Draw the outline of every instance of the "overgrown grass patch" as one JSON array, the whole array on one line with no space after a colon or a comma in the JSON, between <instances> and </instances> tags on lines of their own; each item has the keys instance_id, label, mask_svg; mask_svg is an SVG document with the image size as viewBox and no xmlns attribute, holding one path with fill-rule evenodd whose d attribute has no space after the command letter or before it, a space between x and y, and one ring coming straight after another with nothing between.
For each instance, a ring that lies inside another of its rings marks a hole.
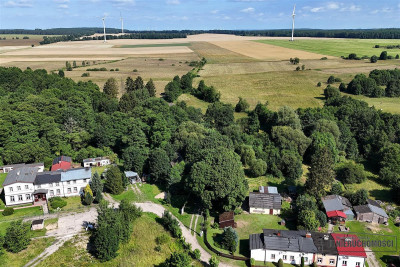
<instances>
[{"instance_id":1,"label":"overgrown grass patch","mask_svg":"<svg viewBox=\"0 0 400 267\"><path fill-rule=\"evenodd\" d=\"M31 260L38 256L38 255L44 251L44 249L51 245L51 244L54 240L53 236L52 238L44 238L33 240L31 242L27 249L24 250L18 253L14 253L6 252L1 257L0 255L0 260L1 266L14 267L18 267L23 266Z\"/></svg>"},{"instance_id":2,"label":"overgrown grass patch","mask_svg":"<svg viewBox=\"0 0 400 267\"><path fill-rule=\"evenodd\" d=\"M34 207L19 209L15 209L13 214L8 216L5 216L0 213L0 222L3 221L10 221L18 219L21 219L25 217L31 217L36 216L43 215L43 212L40 206L36 206Z\"/></svg>"},{"instance_id":3,"label":"overgrown grass patch","mask_svg":"<svg viewBox=\"0 0 400 267\"><path fill-rule=\"evenodd\" d=\"M62 212L66 212L75 211L79 212L84 211L89 208L89 206L85 206L82 204L81 197L79 196L72 196L74 197L69 197L61 198L67 202L67 205L59 210ZM55 209L52 209L50 205L49 206L49 210L51 213L58 212L60 212Z\"/></svg>"}]
</instances>

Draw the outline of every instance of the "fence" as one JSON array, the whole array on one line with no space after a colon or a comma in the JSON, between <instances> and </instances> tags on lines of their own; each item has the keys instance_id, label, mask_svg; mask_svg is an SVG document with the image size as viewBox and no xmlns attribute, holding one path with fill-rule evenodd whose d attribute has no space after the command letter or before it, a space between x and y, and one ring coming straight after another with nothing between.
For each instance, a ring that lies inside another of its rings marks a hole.
<instances>
[{"instance_id":1,"label":"fence","mask_svg":"<svg viewBox=\"0 0 400 267\"><path fill-rule=\"evenodd\" d=\"M217 250L209 244L208 240L207 239L207 229L204 229L204 242L208 249L210 250L218 256L219 256L236 260L246 261L250 260L249 258L245 257L232 255L223 253Z\"/></svg>"}]
</instances>

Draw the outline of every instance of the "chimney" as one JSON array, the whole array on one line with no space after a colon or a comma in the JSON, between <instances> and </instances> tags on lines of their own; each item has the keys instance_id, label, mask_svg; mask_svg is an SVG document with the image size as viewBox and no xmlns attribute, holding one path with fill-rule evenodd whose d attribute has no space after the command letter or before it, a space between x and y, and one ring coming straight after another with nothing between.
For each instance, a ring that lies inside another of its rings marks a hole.
<instances>
[{"instance_id":1,"label":"chimney","mask_svg":"<svg viewBox=\"0 0 400 267\"><path fill-rule=\"evenodd\" d=\"M311 238L311 233L309 232L306 233L306 238Z\"/></svg>"},{"instance_id":2,"label":"chimney","mask_svg":"<svg viewBox=\"0 0 400 267\"><path fill-rule=\"evenodd\" d=\"M277 233L277 236L281 236L281 232L279 230Z\"/></svg>"}]
</instances>

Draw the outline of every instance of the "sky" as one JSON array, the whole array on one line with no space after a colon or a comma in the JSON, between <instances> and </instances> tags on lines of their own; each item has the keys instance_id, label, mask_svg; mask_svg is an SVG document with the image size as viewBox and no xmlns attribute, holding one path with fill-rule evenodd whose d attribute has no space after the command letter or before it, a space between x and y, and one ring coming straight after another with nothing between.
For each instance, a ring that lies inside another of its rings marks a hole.
<instances>
[{"instance_id":1,"label":"sky","mask_svg":"<svg viewBox=\"0 0 400 267\"><path fill-rule=\"evenodd\" d=\"M134 30L172 30L195 29L203 30L216 29L290 29L292 24L291 17L294 4L296 4L296 28L332 29L387 28L400 26L400 0L389 0L379 1L373 0L352 1L344 0L340 1L284 0L0 0L0 29L20 29L80 27L102 27L101 17L106 16L106 27L121 28L120 14L122 15L125 29Z\"/></svg>"}]
</instances>

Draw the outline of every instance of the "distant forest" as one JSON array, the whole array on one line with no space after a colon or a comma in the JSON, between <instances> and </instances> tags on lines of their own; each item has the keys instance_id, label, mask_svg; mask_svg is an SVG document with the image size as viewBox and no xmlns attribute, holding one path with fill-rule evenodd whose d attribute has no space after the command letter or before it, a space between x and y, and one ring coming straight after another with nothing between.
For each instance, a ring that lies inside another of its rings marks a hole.
<instances>
[{"instance_id":1,"label":"distant forest","mask_svg":"<svg viewBox=\"0 0 400 267\"><path fill-rule=\"evenodd\" d=\"M171 31L131 31L127 30L124 32L132 34L125 38L139 39L148 38L154 39L167 38L184 38L188 35L206 33L227 34L231 34L243 36L264 36L287 37L291 36L291 29L277 29L275 30L193 30ZM371 39L400 39L400 28L388 28L384 29L337 29L333 30L315 29L299 29L295 30L295 37L314 37L337 38L348 38ZM41 29L30 30L20 29L6 29L0 30L0 34L26 34L49 35L57 35L86 36L104 32L102 27L92 27L90 28L67 28ZM106 28L107 34L119 33L121 29L111 28Z\"/></svg>"}]
</instances>

